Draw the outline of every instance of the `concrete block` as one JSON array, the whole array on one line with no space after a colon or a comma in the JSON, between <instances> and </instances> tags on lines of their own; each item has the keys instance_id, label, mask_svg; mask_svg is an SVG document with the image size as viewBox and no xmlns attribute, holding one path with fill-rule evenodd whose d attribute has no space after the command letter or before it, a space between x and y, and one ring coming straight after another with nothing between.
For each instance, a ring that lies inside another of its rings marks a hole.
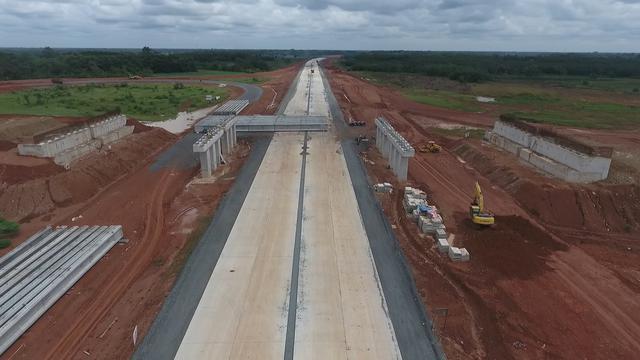
<instances>
[{"instance_id":1,"label":"concrete block","mask_svg":"<svg viewBox=\"0 0 640 360\"><path fill-rule=\"evenodd\" d=\"M437 243L438 251L441 253L448 253L450 246L448 240L444 239L437 239Z\"/></svg>"}]
</instances>

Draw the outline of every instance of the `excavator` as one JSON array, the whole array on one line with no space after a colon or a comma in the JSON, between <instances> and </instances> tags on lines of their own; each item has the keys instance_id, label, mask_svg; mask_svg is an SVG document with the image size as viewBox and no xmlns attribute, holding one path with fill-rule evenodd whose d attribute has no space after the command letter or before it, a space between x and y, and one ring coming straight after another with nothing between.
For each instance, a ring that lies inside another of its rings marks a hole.
<instances>
[{"instance_id":1,"label":"excavator","mask_svg":"<svg viewBox=\"0 0 640 360\"><path fill-rule=\"evenodd\" d=\"M481 188L478 182L476 180L475 186L474 199L470 206L470 216L473 223L484 226L489 226L495 224L495 219L493 214L489 212L484 209L484 200Z\"/></svg>"},{"instance_id":2,"label":"excavator","mask_svg":"<svg viewBox=\"0 0 640 360\"><path fill-rule=\"evenodd\" d=\"M421 146L420 145L419 151L423 153L437 153L441 151L441 146L436 143L434 142L436 141L429 141Z\"/></svg>"}]
</instances>

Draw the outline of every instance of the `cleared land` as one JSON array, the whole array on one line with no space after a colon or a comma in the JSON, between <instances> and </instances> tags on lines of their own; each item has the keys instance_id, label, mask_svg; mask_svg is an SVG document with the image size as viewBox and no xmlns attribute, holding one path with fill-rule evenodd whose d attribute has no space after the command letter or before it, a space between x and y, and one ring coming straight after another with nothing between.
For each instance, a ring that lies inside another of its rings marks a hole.
<instances>
[{"instance_id":1,"label":"cleared land","mask_svg":"<svg viewBox=\"0 0 640 360\"><path fill-rule=\"evenodd\" d=\"M80 86L58 86L42 89L33 89L4 93L0 93L0 114L42 115L49 116L95 116L119 108L123 113L140 120L162 120L175 117L177 113L181 111L211 106L205 99L205 95L220 96L219 102L224 101L228 96L228 90L221 88L171 84L138 85L126 84L107 85L103 84L91 84Z\"/></svg>"},{"instance_id":2,"label":"cleared land","mask_svg":"<svg viewBox=\"0 0 640 360\"><path fill-rule=\"evenodd\" d=\"M542 123L585 128L609 129L640 127L640 79L610 79L562 78L518 79L494 81L476 84L465 84L441 78L428 77L416 74L405 74L365 72L358 75L379 84L392 86L413 101L438 107L467 112L489 114L495 116L506 113L510 113ZM480 102L477 97L493 98L496 102Z\"/></svg>"},{"instance_id":3,"label":"cleared land","mask_svg":"<svg viewBox=\"0 0 640 360\"><path fill-rule=\"evenodd\" d=\"M1 212L10 220L19 220L21 228L12 245L17 245L44 225L122 224L129 244L117 246L88 273L0 358L31 359L84 358L88 352L94 358L111 359L129 358L134 349L131 340L132 330L138 326L138 340L142 339L162 304L185 260L217 205L234 182L237 173L248 153L250 145L243 141L230 159L230 166L221 167L214 183L196 184L190 183L197 170L192 160L189 134L182 139L161 129L145 127L137 122L134 134L115 144L108 150L81 159L69 172L45 159L34 159L15 155L15 145L12 141L84 119L18 116L1 116L0 121L1 134L6 136L0 156L0 196ZM293 67L273 72L269 90L263 92L247 112L263 113L273 100L277 105L282 97L274 98L271 88L283 95L298 69ZM20 83L24 87L49 85L36 80ZM13 87L16 83L0 83L0 87ZM243 96L256 95L249 88ZM100 79L119 82L124 79ZM6 163L6 159L20 163Z\"/></svg>"},{"instance_id":4,"label":"cleared land","mask_svg":"<svg viewBox=\"0 0 640 360\"><path fill-rule=\"evenodd\" d=\"M464 138L462 127L488 128L494 122L495 116L442 108L413 102L397 88L376 85L329 65L331 85L344 112L367 122L366 128L352 128L352 134L375 134L372 119L383 114L415 146L434 139L445 148L438 154L418 154L409 163L409 185L427 190L430 201L441 210L448 230L456 235L454 244L468 248L472 257L470 263L453 263L437 252L433 240L420 233L402 207L402 194L378 195L411 266L423 301L435 315L436 328L448 358L463 359L492 358L500 359L579 358L634 358L640 348L640 344L634 336L640 329L638 290L640 285L637 275L640 271L640 244L637 239L640 232L640 189L635 183L575 185L546 177L521 164L512 156L485 144L476 138ZM622 131L566 129L567 134L614 147L620 158L637 159L640 134L637 130ZM488 208L498 215L496 228L479 231L470 223L467 213L475 179L481 182ZM400 187L376 149L364 153L368 170L374 181L389 181ZM626 169L637 174L640 166L630 162ZM448 309L446 318L434 309Z\"/></svg>"}]
</instances>

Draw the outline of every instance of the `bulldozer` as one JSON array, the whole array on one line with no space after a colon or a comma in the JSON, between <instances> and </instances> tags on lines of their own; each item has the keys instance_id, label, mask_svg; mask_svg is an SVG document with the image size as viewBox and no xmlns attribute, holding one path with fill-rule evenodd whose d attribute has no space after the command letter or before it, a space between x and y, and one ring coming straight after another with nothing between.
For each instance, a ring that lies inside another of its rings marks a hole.
<instances>
[{"instance_id":1,"label":"bulldozer","mask_svg":"<svg viewBox=\"0 0 640 360\"><path fill-rule=\"evenodd\" d=\"M470 206L470 216L473 223L484 226L489 226L495 224L495 219L493 214L489 212L484 209L484 200L481 188L477 180L475 184L474 198Z\"/></svg>"},{"instance_id":2,"label":"bulldozer","mask_svg":"<svg viewBox=\"0 0 640 360\"><path fill-rule=\"evenodd\" d=\"M419 151L423 153L437 153L441 151L442 147L433 141L429 141L426 143L419 147Z\"/></svg>"}]
</instances>

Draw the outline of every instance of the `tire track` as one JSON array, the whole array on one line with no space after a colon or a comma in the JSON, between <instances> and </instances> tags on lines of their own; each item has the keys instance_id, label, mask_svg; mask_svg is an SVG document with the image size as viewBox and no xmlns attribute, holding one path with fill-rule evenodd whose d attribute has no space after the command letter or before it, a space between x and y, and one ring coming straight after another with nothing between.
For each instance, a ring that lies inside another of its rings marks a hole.
<instances>
[{"instance_id":1,"label":"tire track","mask_svg":"<svg viewBox=\"0 0 640 360\"><path fill-rule=\"evenodd\" d=\"M89 305L84 314L80 315L67 332L47 354L45 359L71 358L78 349L78 345L87 337L96 326L121 298L131 284L152 258L158 244L157 240L164 228L164 217L163 204L166 191L171 181L170 172L166 170L161 177L151 195L151 202L145 217L145 228L144 233L136 247L135 253L131 257L132 264L123 268L118 274L114 275L109 283L102 287L102 292L93 298L100 300Z\"/></svg>"}]
</instances>

